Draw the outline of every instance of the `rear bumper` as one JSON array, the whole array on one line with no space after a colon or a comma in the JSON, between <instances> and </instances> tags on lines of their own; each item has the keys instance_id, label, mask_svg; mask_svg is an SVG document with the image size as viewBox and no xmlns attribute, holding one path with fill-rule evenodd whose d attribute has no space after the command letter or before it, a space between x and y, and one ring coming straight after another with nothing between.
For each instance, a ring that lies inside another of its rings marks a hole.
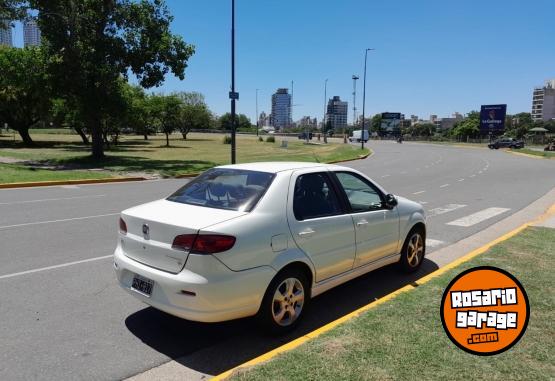
<instances>
[{"instance_id":1,"label":"rear bumper","mask_svg":"<svg viewBox=\"0 0 555 381\"><path fill-rule=\"evenodd\" d=\"M235 319L255 315L258 310L267 287L275 274L275 270L269 266L265 266L242 271L232 271L211 255L189 255L185 269L176 275L147 266L125 256L119 245L114 252L114 266L117 278L121 287L129 293L143 302L155 308L179 317L190 320L204 322L217 322ZM133 290L131 285L135 273L154 281L152 295L148 297ZM195 293L195 295L184 294L182 291Z\"/></svg>"}]
</instances>

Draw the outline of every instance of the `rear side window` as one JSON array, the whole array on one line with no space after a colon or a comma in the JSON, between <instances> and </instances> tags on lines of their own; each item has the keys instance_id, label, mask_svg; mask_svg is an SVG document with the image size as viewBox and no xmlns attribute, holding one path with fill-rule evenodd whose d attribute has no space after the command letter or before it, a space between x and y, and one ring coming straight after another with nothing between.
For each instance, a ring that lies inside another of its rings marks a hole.
<instances>
[{"instance_id":1,"label":"rear side window","mask_svg":"<svg viewBox=\"0 0 555 381\"><path fill-rule=\"evenodd\" d=\"M250 211L264 194L272 182L275 175L270 173L254 171L222 168L215 168L207 171L189 183L167 198L167 200L181 203L221 209L241 211Z\"/></svg>"},{"instance_id":2,"label":"rear side window","mask_svg":"<svg viewBox=\"0 0 555 381\"><path fill-rule=\"evenodd\" d=\"M341 213L341 209L338 198L326 173L311 173L302 175L297 178L295 186L293 208L296 220L303 220L321 217L336 215Z\"/></svg>"}]
</instances>

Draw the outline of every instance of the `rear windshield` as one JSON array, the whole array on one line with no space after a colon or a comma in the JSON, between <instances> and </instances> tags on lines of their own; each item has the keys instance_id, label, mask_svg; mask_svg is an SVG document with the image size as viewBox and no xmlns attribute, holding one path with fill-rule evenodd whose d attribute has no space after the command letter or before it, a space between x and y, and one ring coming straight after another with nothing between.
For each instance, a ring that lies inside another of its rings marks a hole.
<instances>
[{"instance_id":1,"label":"rear windshield","mask_svg":"<svg viewBox=\"0 0 555 381\"><path fill-rule=\"evenodd\" d=\"M263 172L233 169L216 168L207 171L183 187L167 198L167 200L187 204L223 209L241 211L250 211L266 191L274 178L274 174Z\"/></svg>"}]
</instances>

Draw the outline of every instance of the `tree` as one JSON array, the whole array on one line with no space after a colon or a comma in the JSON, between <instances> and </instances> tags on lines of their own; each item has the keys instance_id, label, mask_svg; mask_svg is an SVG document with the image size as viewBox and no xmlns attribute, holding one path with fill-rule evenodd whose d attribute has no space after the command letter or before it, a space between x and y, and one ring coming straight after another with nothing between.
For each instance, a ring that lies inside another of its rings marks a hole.
<instances>
[{"instance_id":1,"label":"tree","mask_svg":"<svg viewBox=\"0 0 555 381\"><path fill-rule=\"evenodd\" d=\"M183 79L188 60L194 52L194 47L184 42L182 38L171 33L170 24L173 19L163 0L142 0L138 1L126 0L30 0L29 5L38 11L38 21L48 54L52 59L49 68L56 88L60 90L60 96L73 98L79 103L81 112L92 135L92 156L98 159L104 156L102 120L109 112L110 106L121 95L118 91L118 81L121 77L126 78L130 72L137 77L140 86L148 88L162 84L167 73L171 72L179 78Z\"/></svg>"},{"instance_id":2,"label":"tree","mask_svg":"<svg viewBox=\"0 0 555 381\"><path fill-rule=\"evenodd\" d=\"M8 123L9 127L18 131L25 145L32 146L33 142L29 134L29 128L47 116L52 105L50 93L50 82L46 70L47 60L43 50L37 47L23 49L0 46L0 93L0 123Z\"/></svg>"},{"instance_id":3,"label":"tree","mask_svg":"<svg viewBox=\"0 0 555 381\"><path fill-rule=\"evenodd\" d=\"M506 134L518 138L522 138L528 131L532 127L533 123L532 121L531 114L526 112L522 112L509 117L510 122L505 128Z\"/></svg>"},{"instance_id":4,"label":"tree","mask_svg":"<svg viewBox=\"0 0 555 381\"><path fill-rule=\"evenodd\" d=\"M128 99L127 103L129 108L127 122L127 127L131 128L135 133L143 136L145 140L148 140L148 135L155 132L149 110L147 96L144 91L140 86L133 86L129 85L126 91L126 96Z\"/></svg>"},{"instance_id":5,"label":"tree","mask_svg":"<svg viewBox=\"0 0 555 381\"><path fill-rule=\"evenodd\" d=\"M480 132L479 125L480 127L480 114L476 111L471 111L463 121L457 122L452 130L452 135L459 137L465 137L467 138L473 136L477 136Z\"/></svg>"},{"instance_id":6,"label":"tree","mask_svg":"<svg viewBox=\"0 0 555 381\"><path fill-rule=\"evenodd\" d=\"M429 136L433 135L434 130L435 131L436 127L434 124L428 123L418 123L410 127L411 135L416 136Z\"/></svg>"},{"instance_id":7,"label":"tree","mask_svg":"<svg viewBox=\"0 0 555 381\"><path fill-rule=\"evenodd\" d=\"M231 113L226 113L219 118L219 123L220 127L219 128L223 130L231 131L232 127L231 120ZM235 121L237 129L244 128L251 128L250 120L247 116L243 114L238 114L240 115L236 115L236 119Z\"/></svg>"},{"instance_id":8,"label":"tree","mask_svg":"<svg viewBox=\"0 0 555 381\"><path fill-rule=\"evenodd\" d=\"M51 116L54 124L61 126L65 125L75 130L82 140L84 144L88 145L89 141L83 121L83 119L79 112L78 107L67 100L58 98L52 100Z\"/></svg>"},{"instance_id":9,"label":"tree","mask_svg":"<svg viewBox=\"0 0 555 381\"><path fill-rule=\"evenodd\" d=\"M173 133L177 128L179 123L182 102L177 96L173 95L165 96L167 95L158 95L154 94L149 97L149 110L154 126L158 127L158 129L166 135L166 146L169 147L169 135Z\"/></svg>"},{"instance_id":10,"label":"tree","mask_svg":"<svg viewBox=\"0 0 555 381\"><path fill-rule=\"evenodd\" d=\"M205 129L209 128L211 120L211 113L205 105L197 104L185 104L181 106L180 118L179 118L177 127L182 134L183 135L183 139L187 140L187 134L193 129Z\"/></svg>"},{"instance_id":11,"label":"tree","mask_svg":"<svg viewBox=\"0 0 555 381\"><path fill-rule=\"evenodd\" d=\"M200 92L180 92L174 94L181 102L179 119L178 120L177 129L183 134L183 139L187 140L187 134L193 129L210 129L212 116L205 102L204 97Z\"/></svg>"}]
</instances>

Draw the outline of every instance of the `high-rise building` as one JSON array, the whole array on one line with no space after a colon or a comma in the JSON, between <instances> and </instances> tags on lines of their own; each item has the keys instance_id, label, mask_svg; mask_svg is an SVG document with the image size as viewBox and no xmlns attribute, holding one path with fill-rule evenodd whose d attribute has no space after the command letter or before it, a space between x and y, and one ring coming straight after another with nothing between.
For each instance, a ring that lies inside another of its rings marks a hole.
<instances>
[{"instance_id":1,"label":"high-rise building","mask_svg":"<svg viewBox=\"0 0 555 381\"><path fill-rule=\"evenodd\" d=\"M309 116L303 116L297 123L298 126L303 127L317 128L318 125L317 118L312 118Z\"/></svg>"},{"instance_id":2,"label":"high-rise building","mask_svg":"<svg viewBox=\"0 0 555 381\"><path fill-rule=\"evenodd\" d=\"M24 20L23 23L23 29L24 45L25 47L32 46L36 46L40 45L41 37L41 33L36 20Z\"/></svg>"},{"instance_id":3,"label":"high-rise building","mask_svg":"<svg viewBox=\"0 0 555 381\"><path fill-rule=\"evenodd\" d=\"M0 20L0 45L13 46L12 33L12 29L11 24L9 20Z\"/></svg>"},{"instance_id":4,"label":"high-rise building","mask_svg":"<svg viewBox=\"0 0 555 381\"><path fill-rule=\"evenodd\" d=\"M342 101L339 96L335 96L329 100L327 106L326 118L325 122L327 126L329 121L333 130L338 132L347 126L347 122L348 102Z\"/></svg>"},{"instance_id":5,"label":"high-rise building","mask_svg":"<svg viewBox=\"0 0 555 381\"><path fill-rule=\"evenodd\" d=\"M278 129L282 129L291 126L291 96L288 92L288 88L279 88L272 96L271 125Z\"/></svg>"},{"instance_id":6,"label":"high-rise building","mask_svg":"<svg viewBox=\"0 0 555 381\"><path fill-rule=\"evenodd\" d=\"M546 81L543 87L538 87L533 90L532 109L531 115L533 121L547 121L555 118L555 79L551 79Z\"/></svg>"},{"instance_id":7,"label":"high-rise building","mask_svg":"<svg viewBox=\"0 0 555 381\"><path fill-rule=\"evenodd\" d=\"M259 126L260 127L272 125L270 123L270 116L268 115L263 111L262 111L259 116L258 124Z\"/></svg>"}]
</instances>

